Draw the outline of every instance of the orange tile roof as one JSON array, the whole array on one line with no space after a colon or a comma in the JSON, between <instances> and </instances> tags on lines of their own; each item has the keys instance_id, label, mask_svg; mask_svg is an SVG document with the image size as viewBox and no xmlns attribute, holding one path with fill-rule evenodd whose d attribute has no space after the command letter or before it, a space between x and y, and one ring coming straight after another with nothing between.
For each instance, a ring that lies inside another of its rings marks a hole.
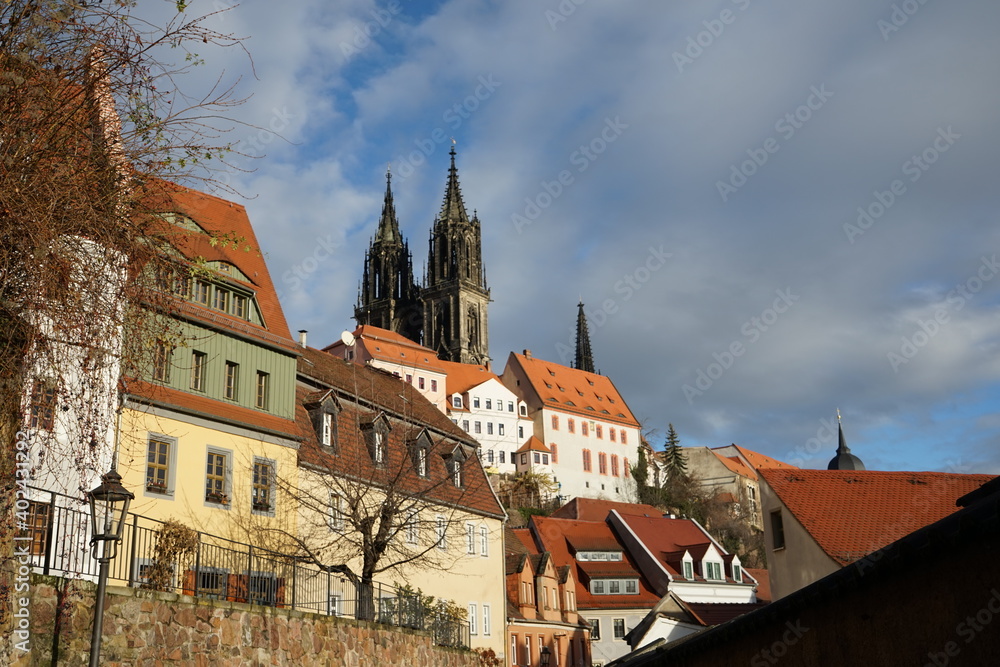
<instances>
[{"instance_id":1,"label":"orange tile roof","mask_svg":"<svg viewBox=\"0 0 1000 667\"><path fill-rule=\"evenodd\" d=\"M758 583L755 595L760 602L771 602L772 598L770 586L769 571L765 568L744 568Z\"/></svg>"},{"instance_id":2,"label":"orange tile roof","mask_svg":"<svg viewBox=\"0 0 1000 667\"><path fill-rule=\"evenodd\" d=\"M448 395L462 394L492 379L500 381L499 377L487 369L485 365L466 364L440 360L439 364L447 374L446 386Z\"/></svg>"},{"instance_id":3,"label":"orange tile roof","mask_svg":"<svg viewBox=\"0 0 1000 667\"><path fill-rule=\"evenodd\" d=\"M531 518L532 536L536 541L539 550L550 552L555 566L571 566L576 581L578 609L631 609L642 608L649 609L661 598L650 587L627 551L620 544L611 528L606 523L534 516ZM590 577L585 568L590 568L593 575L638 578L640 592L636 595L592 595L589 590ZM623 559L620 563L600 562L578 563L570 550L570 543L583 545L594 544L606 546L615 545L623 551Z\"/></svg>"},{"instance_id":4,"label":"orange tile roof","mask_svg":"<svg viewBox=\"0 0 1000 667\"><path fill-rule=\"evenodd\" d=\"M662 517L663 511L651 505L627 503L605 500L576 497L552 513L550 517L590 521L604 522L613 509L623 515L628 514L643 516Z\"/></svg>"},{"instance_id":5,"label":"orange tile roof","mask_svg":"<svg viewBox=\"0 0 1000 667\"><path fill-rule=\"evenodd\" d=\"M475 450L479 445L457 426L411 385L378 369L353 363L313 348L305 348L299 362L300 383L297 393L297 420L303 441L299 450L299 463L358 477L376 484L393 479L407 492L427 494L429 499L500 518L506 516L491 488L478 457L474 453L463 467L463 485L460 489L449 482L444 456L461 443ZM333 453L320 445L305 405L314 400L318 388L330 388L337 397L343 410L337 416L338 453ZM386 414L391 425L387 441L387 464L383 467L375 467L364 441L361 425L380 412ZM429 459L430 469L429 479L420 478L412 466L408 444L423 428L428 428L433 445Z\"/></svg>"},{"instance_id":6,"label":"orange tile roof","mask_svg":"<svg viewBox=\"0 0 1000 667\"><path fill-rule=\"evenodd\" d=\"M227 328L294 351L296 344L292 338L256 236L244 206L176 184L155 179L146 185L147 204L151 210L163 213L179 213L192 220L208 233L202 234L172 224L163 230L168 241L188 260L220 261L235 265L251 282L235 276L220 274L226 280L242 285L255 292L264 326L259 325L208 309L186 301L180 303L181 314L215 326Z\"/></svg>"},{"instance_id":7,"label":"orange tile roof","mask_svg":"<svg viewBox=\"0 0 1000 667\"><path fill-rule=\"evenodd\" d=\"M757 479L757 474L753 469L747 466L737 457L727 457L713 450L712 452L732 473L755 480Z\"/></svg>"},{"instance_id":8,"label":"orange tile roof","mask_svg":"<svg viewBox=\"0 0 1000 667\"><path fill-rule=\"evenodd\" d=\"M533 435L516 451L516 453L532 451L536 451L548 453L552 451L539 439Z\"/></svg>"},{"instance_id":9,"label":"orange tile roof","mask_svg":"<svg viewBox=\"0 0 1000 667\"><path fill-rule=\"evenodd\" d=\"M575 413L591 419L610 421L638 428L639 424L611 380L605 376L511 352L510 361L519 364L532 389L544 407L557 407L562 411Z\"/></svg>"},{"instance_id":10,"label":"orange tile roof","mask_svg":"<svg viewBox=\"0 0 1000 667\"><path fill-rule=\"evenodd\" d=\"M371 358L383 361L433 371L444 375L445 371L435 352L395 332L370 325L363 325L356 328L353 334L357 345L361 345ZM326 353L343 347L344 343L339 340L321 349Z\"/></svg>"},{"instance_id":11,"label":"orange tile roof","mask_svg":"<svg viewBox=\"0 0 1000 667\"><path fill-rule=\"evenodd\" d=\"M735 444L731 445L747 460L754 469L767 468L774 468L797 469L797 467L774 458Z\"/></svg>"},{"instance_id":12,"label":"orange tile roof","mask_svg":"<svg viewBox=\"0 0 1000 667\"><path fill-rule=\"evenodd\" d=\"M647 517L631 515L622 515L622 520L651 553L658 554L659 563L663 566L676 578L683 578L680 564L684 551L690 552L694 560L699 560L713 542L695 522L689 519L672 519L660 517ZM726 551L719 549L724 556Z\"/></svg>"},{"instance_id":13,"label":"orange tile roof","mask_svg":"<svg viewBox=\"0 0 1000 667\"><path fill-rule=\"evenodd\" d=\"M955 499L976 489L991 479L993 475L972 475L930 472L787 470L762 468L759 473L789 510L831 558L842 565L846 565L866 555L956 511Z\"/></svg>"}]
</instances>

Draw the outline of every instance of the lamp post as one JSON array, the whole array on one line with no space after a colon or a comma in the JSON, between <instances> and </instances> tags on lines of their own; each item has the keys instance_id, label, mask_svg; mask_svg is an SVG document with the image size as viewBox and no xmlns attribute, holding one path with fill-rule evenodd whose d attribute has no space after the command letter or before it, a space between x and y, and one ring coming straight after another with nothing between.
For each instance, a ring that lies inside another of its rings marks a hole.
<instances>
[{"instance_id":1,"label":"lamp post","mask_svg":"<svg viewBox=\"0 0 1000 667\"><path fill-rule=\"evenodd\" d=\"M539 663L540 667L548 667L550 663L551 655L551 649L547 646L542 646L540 649L540 658Z\"/></svg>"},{"instance_id":2,"label":"lamp post","mask_svg":"<svg viewBox=\"0 0 1000 667\"><path fill-rule=\"evenodd\" d=\"M109 472L103 475L101 484L88 493L90 507L92 535L90 542L92 555L100 564L90 656L89 667L98 667L102 637L103 623L104 601L108 576L109 563L117 554L118 545L121 540L129 505L134 495L122 486L120 477L113 464Z\"/></svg>"}]
</instances>

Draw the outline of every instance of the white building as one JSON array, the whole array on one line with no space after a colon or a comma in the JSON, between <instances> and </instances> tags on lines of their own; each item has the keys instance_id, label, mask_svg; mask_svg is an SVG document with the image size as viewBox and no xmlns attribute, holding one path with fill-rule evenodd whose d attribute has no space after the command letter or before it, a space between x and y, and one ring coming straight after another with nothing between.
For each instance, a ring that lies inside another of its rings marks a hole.
<instances>
[{"instance_id":1,"label":"white building","mask_svg":"<svg viewBox=\"0 0 1000 667\"><path fill-rule=\"evenodd\" d=\"M416 387L418 391L442 411L446 413L446 373L436 353L397 333L369 325L362 325L343 339L325 347L323 351L355 363L366 364L386 371Z\"/></svg>"},{"instance_id":2,"label":"white building","mask_svg":"<svg viewBox=\"0 0 1000 667\"><path fill-rule=\"evenodd\" d=\"M629 467L635 463L640 440L640 425L610 379L605 376L534 358L528 349L522 354L511 353L502 377L503 383L526 404L527 415L533 422L535 436L541 440L551 453L551 469L564 500L576 497L601 498L618 501L634 501L634 485Z\"/></svg>"},{"instance_id":3,"label":"white building","mask_svg":"<svg viewBox=\"0 0 1000 667\"><path fill-rule=\"evenodd\" d=\"M533 422L525 416L528 412L525 403L500 381L499 377L481 365L440 361L436 364L446 373L447 413L452 420L481 444L481 460L489 472L504 473L515 473L515 453L533 434Z\"/></svg>"}]
</instances>

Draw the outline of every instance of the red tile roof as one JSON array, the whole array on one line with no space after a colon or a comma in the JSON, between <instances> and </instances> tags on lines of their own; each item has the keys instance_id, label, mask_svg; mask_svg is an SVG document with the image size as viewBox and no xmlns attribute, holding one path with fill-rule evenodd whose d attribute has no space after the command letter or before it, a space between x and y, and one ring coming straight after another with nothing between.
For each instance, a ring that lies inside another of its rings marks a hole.
<instances>
[{"instance_id":1,"label":"red tile roof","mask_svg":"<svg viewBox=\"0 0 1000 667\"><path fill-rule=\"evenodd\" d=\"M492 379L500 381L498 376L488 370L485 365L466 364L441 360L437 362L447 374L446 386L448 395L462 394Z\"/></svg>"},{"instance_id":2,"label":"red tile roof","mask_svg":"<svg viewBox=\"0 0 1000 667\"><path fill-rule=\"evenodd\" d=\"M548 453L552 451L539 439L536 436L532 435L528 439L516 452L516 453L532 451L536 451Z\"/></svg>"},{"instance_id":3,"label":"red tile roof","mask_svg":"<svg viewBox=\"0 0 1000 667\"><path fill-rule=\"evenodd\" d=\"M561 518L604 522L611 511L615 510L622 514L630 514L646 516L662 517L663 511L651 505L629 503L577 497L571 500L563 506L553 512L550 516L554 518Z\"/></svg>"},{"instance_id":4,"label":"red tile roof","mask_svg":"<svg viewBox=\"0 0 1000 667\"><path fill-rule=\"evenodd\" d=\"M361 346L372 359L428 370L444 374L445 372L435 352L395 332L370 325L363 325L356 328L353 333L357 345ZM323 352L332 352L343 347L343 342L338 341L323 348Z\"/></svg>"},{"instance_id":5,"label":"red tile roof","mask_svg":"<svg viewBox=\"0 0 1000 667\"><path fill-rule=\"evenodd\" d=\"M238 268L250 282L236 276L219 274L224 280L244 286L255 293L264 326L259 325L185 301L179 303L181 314L213 326L226 328L290 350L296 350L296 343L292 338L261 250L244 206L176 184L157 179L147 184L147 203L151 210L163 213L178 213L192 220L207 233L201 233L170 224L163 230L167 240L187 259L225 262Z\"/></svg>"},{"instance_id":6,"label":"red tile roof","mask_svg":"<svg viewBox=\"0 0 1000 667\"><path fill-rule=\"evenodd\" d=\"M728 469L738 475L755 480L757 479L757 474L753 469L744 464L742 460L738 457L727 457L713 450L713 453L720 461Z\"/></svg>"},{"instance_id":7,"label":"red tile roof","mask_svg":"<svg viewBox=\"0 0 1000 667\"><path fill-rule=\"evenodd\" d=\"M549 551L556 567L569 566L573 568L577 589L577 609L651 609L660 598L649 586L626 550L621 546L610 527L605 523L533 516L531 520L531 532L539 550ZM637 578L639 582L639 593L635 595L592 595L589 590L590 577L585 568L591 568L591 574L606 576ZM577 562L570 549L571 545L597 545L594 549L600 549L613 544L624 553L621 563L603 562Z\"/></svg>"},{"instance_id":8,"label":"red tile roof","mask_svg":"<svg viewBox=\"0 0 1000 667\"><path fill-rule=\"evenodd\" d=\"M756 470L762 468L774 468L797 469L797 466L792 465L771 457L735 444L731 445L747 460L752 468Z\"/></svg>"},{"instance_id":9,"label":"red tile roof","mask_svg":"<svg viewBox=\"0 0 1000 667\"><path fill-rule=\"evenodd\" d=\"M684 551L689 552L696 561L701 559L707 550L709 545L714 543L695 521L688 519L672 519L660 517L649 517L630 515L621 515L622 520L651 553L657 556L660 564L666 568L674 578L684 578L680 564ZM722 548L716 545L721 555L726 553Z\"/></svg>"},{"instance_id":10,"label":"red tile roof","mask_svg":"<svg viewBox=\"0 0 1000 667\"><path fill-rule=\"evenodd\" d=\"M544 406L584 416L589 419L610 421L638 428L639 424L611 380L605 376L518 354L512 352L508 364L515 363L520 366L533 391Z\"/></svg>"},{"instance_id":11,"label":"red tile roof","mask_svg":"<svg viewBox=\"0 0 1000 667\"><path fill-rule=\"evenodd\" d=\"M771 602L772 598L770 586L769 571L765 568L744 568L758 583L758 586L755 593L758 601L765 602Z\"/></svg>"},{"instance_id":12,"label":"red tile roof","mask_svg":"<svg viewBox=\"0 0 1000 667\"><path fill-rule=\"evenodd\" d=\"M355 364L312 348L305 348L299 362L300 381L297 396L297 418L303 441L298 453L301 464L359 477L374 484L387 483L392 479L408 492L426 494L431 501L450 504L502 519L505 514L491 488L477 455L473 454L463 467L463 486L459 488L450 483L445 457L461 444L475 451L478 445L411 385L383 371L367 366ZM317 389L332 389L343 409L337 416L337 454L320 445L305 405L315 398ZM386 414L391 426L387 440L387 464L383 467L374 466L360 426L379 413ZM418 477L411 460L408 445L424 428L428 429L432 443L429 480Z\"/></svg>"},{"instance_id":13,"label":"red tile roof","mask_svg":"<svg viewBox=\"0 0 1000 667\"><path fill-rule=\"evenodd\" d=\"M789 510L831 558L842 565L846 565L914 531L949 515L957 510L955 502L959 497L976 489L991 479L993 475L971 475L929 472L794 470L765 469L758 472Z\"/></svg>"}]
</instances>

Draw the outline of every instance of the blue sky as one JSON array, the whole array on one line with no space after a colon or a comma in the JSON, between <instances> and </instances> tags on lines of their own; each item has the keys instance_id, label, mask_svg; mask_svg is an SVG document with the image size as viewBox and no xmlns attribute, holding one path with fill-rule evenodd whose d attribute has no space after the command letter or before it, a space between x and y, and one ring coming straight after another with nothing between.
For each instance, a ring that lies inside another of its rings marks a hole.
<instances>
[{"instance_id":1,"label":"blue sky","mask_svg":"<svg viewBox=\"0 0 1000 667\"><path fill-rule=\"evenodd\" d=\"M426 238L443 195L451 138L455 139L464 198L483 223L484 258L493 298L489 319L491 352L500 373L510 351L530 349L539 357L567 363L578 299L587 303L595 358L660 446L669 421L687 445L721 446L732 442L809 467L825 467L837 444L828 426L840 407L849 444L870 468L1000 473L1000 358L1000 287L996 110L1000 105L1000 43L995 38L1000 6L984 0L933 3L847 0L839 3L743 0L695 3L509 0L504 2L306 1L282 4L247 2L210 19L218 29L247 37L256 76L236 53L210 54L207 78L223 68L251 98L236 114L262 131L234 131L255 159L222 176L243 194L292 329L309 329L311 345L324 345L354 326L351 316L366 247L379 217L387 162L392 164L396 209L419 272L426 258Z\"/></svg>"}]
</instances>

